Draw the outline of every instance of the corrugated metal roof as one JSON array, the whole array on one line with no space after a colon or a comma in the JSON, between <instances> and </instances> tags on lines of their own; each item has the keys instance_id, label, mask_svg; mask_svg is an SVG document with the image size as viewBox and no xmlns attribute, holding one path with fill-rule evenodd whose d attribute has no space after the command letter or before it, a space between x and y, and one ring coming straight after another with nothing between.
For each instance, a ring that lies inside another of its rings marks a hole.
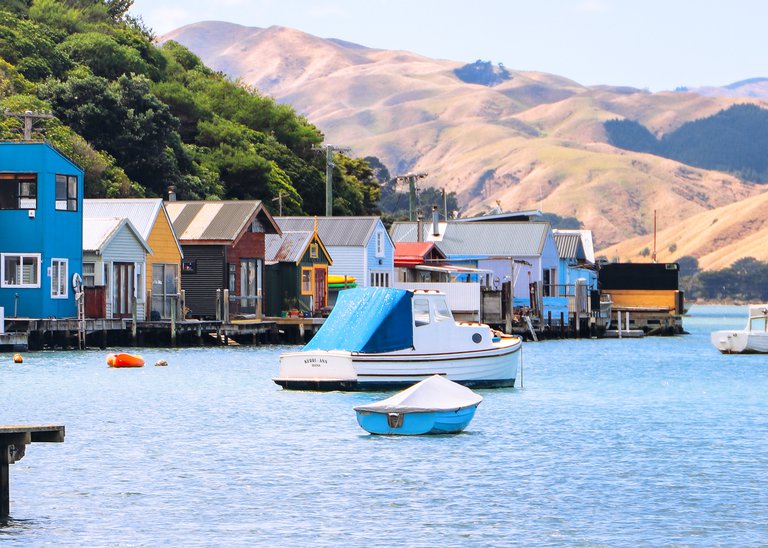
<instances>
[{"instance_id":1,"label":"corrugated metal roof","mask_svg":"<svg viewBox=\"0 0 768 548\"><path fill-rule=\"evenodd\" d=\"M106 244L114 235L122 224L123 219L116 217L87 217L83 216L83 251L92 252L101 252Z\"/></svg>"},{"instance_id":2,"label":"corrugated metal roof","mask_svg":"<svg viewBox=\"0 0 768 548\"><path fill-rule=\"evenodd\" d=\"M325 246L362 246L367 244L371 237L375 228L380 221L380 217L317 217L318 229L318 236ZM288 231L314 231L315 217L274 217L281 230Z\"/></svg>"},{"instance_id":3,"label":"corrugated metal roof","mask_svg":"<svg viewBox=\"0 0 768 548\"><path fill-rule=\"evenodd\" d=\"M310 231L283 231L282 235L272 234L267 234L265 238L265 258L266 262L298 262L305 252L313 236L314 232Z\"/></svg>"},{"instance_id":4,"label":"corrugated metal roof","mask_svg":"<svg viewBox=\"0 0 768 548\"><path fill-rule=\"evenodd\" d=\"M448 222L441 236L433 236L431 223L426 223L422 228L423 241L435 241L440 249L449 257L461 256L465 257L536 256L541 255L550 227L548 222L499 222L463 223ZM416 241L416 229L417 223L413 222L393 223L391 234L394 242L407 241Z\"/></svg>"},{"instance_id":5,"label":"corrugated metal roof","mask_svg":"<svg viewBox=\"0 0 768 548\"><path fill-rule=\"evenodd\" d=\"M179 241L161 198L137 198L133 199L83 199L83 218L94 217L121 217L129 219L133 226L138 232L145 243L148 241L158 215L163 215L167 220L175 243L182 257L183 253Z\"/></svg>"},{"instance_id":6,"label":"corrugated metal roof","mask_svg":"<svg viewBox=\"0 0 768 548\"><path fill-rule=\"evenodd\" d=\"M559 257L565 259L570 259L585 260L585 255L582 244L581 235L578 233L565 233L556 231L553 233Z\"/></svg>"},{"instance_id":7,"label":"corrugated metal roof","mask_svg":"<svg viewBox=\"0 0 768 548\"><path fill-rule=\"evenodd\" d=\"M147 240L157 217L161 210L163 201L161 198L148 198L144 199L83 199L83 217L114 217L130 219L143 238Z\"/></svg>"},{"instance_id":8,"label":"corrugated metal roof","mask_svg":"<svg viewBox=\"0 0 768 548\"><path fill-rule=\"evenodd\" d=\"M202 201L186 202L178 201L166 203L166 208L176 233L180 241L223 241L234 242L241 234L257 213L266 212L263 208L260 200L244 200L242 201Z\"/></svg>"},{"instance_id":9,"label":"corrugated metal roof","mask_svg":"<svg viewBox=\"0 0 768 548\"><path fill-rule=\"evenodd\" d=\"M145 249L148 253L152 253L148 245L137 229L130 220L124 217L83 217L83 251L98 253L102 253L104 249L123 227L133 233L137 240Z\"/></svg>"}]
</instances>

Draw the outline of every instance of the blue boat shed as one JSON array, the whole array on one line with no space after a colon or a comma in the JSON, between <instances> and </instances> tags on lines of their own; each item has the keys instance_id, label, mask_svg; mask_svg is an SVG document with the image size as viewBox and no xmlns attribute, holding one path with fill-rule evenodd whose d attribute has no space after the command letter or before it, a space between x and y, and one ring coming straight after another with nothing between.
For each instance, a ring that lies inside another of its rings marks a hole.
<instances>
[{"instance_id":1,"label":"blue boat shed","mask_svg":"<svg viewBox=\"0 0 768 548\"><path fill-rule=\"evenodd\" d=\"M0 302L6 317L53 318L76 317L77 303L73 286L73 276L77 282L82 271L82 228L83 170L49 143L40 141L0 142L0 240Z\"/></svg>"}]
</instances>

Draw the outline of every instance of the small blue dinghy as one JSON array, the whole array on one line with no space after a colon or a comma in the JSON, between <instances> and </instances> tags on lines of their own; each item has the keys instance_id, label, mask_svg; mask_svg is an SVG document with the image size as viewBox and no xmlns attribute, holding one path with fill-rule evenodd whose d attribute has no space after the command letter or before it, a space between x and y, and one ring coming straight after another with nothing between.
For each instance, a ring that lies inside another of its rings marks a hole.
<instances>
[{"instance_id":1,"label":"small blue dinghy","mask_svg":"<svg viewBox=\"0 0 768 548\"><path fill-rule=\"evenodd\" d=\"M434 375L387 399L372 403L355 407L358 424L371 434L396 435L451 434L460 432L465 429L472 419L478 406L483 398L468 388L439 375Z\"/></svg>"}]
</instances>

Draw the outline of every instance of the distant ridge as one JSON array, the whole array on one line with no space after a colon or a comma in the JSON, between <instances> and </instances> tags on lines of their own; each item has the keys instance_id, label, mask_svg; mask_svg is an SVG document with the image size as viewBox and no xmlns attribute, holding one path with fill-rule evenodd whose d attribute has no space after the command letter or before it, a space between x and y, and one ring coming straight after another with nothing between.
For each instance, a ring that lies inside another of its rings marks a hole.
<instances>
[{"instance_id":1,"label":"distant ridge","mask_svg":"<svg viewBox=\"0 0 768 548\"><path fill-rule=\"evenodd\" d=\"M351 147L356 156L376 156L395 174L417 171L430 173L424 183L456 192L464 215L472 215L493 209L498 200L506 211L540 208L565 217L575 217L594 231L598 248L652 232L654 209L660 226L672 226L692 216L759 195L767 188L744 182L721 172L695 168L650 154L621 150L609 144L603 123L614 118L636 120L659 137L687 122L710 116L734 104L748 102L768 107L756 90L768 84L762 77L743 81L726 95L670 92L655 93L624 86L584 86L555 74L507 69L511 78L492 87L463 83L453 72L466 63L428 58L410 52L373 49L336 39L323 39L286 27L249 28L229 23L202 22L184 27L160 37L160 41L173 39L190 48L210 67L220 70L297 109L324 132L328 141ZM721 245L732 243L739 235L733 235ZM755 94L746 98L736 92Z\"/></svg>"}]
</instances>

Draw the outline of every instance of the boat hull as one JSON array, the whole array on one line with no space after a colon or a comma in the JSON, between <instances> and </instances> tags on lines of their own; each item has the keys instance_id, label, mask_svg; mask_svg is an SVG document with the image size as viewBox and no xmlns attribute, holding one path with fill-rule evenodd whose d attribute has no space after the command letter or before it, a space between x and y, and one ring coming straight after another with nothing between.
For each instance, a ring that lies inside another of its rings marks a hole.
<instances>
[{"instance_id":1,"label":"boat hull","mask_svg":"<svg viewBox=\"0 0 768 548\"><path fill-rule=\"evenodd\" d=\"M287 389L324 391L339 390L351 391L374 390L386 390L410 386L435 374L440 375L465 386L476 388L514 387L520 360L521 340L516 338L503 340L491 348L475 351L428 354L419 354L412 352L399 352L375 354L352 353L343 351L305 351L286 353L280 357L280 372L274 382Z\"/></svg>"},{"instance_id":2,"label":"boat hull","mask_svg":"<svg viewBox=\"0 0 768 548\"><path fill-rule=\"evenodd\" d=\"M752 332L741 330L734 330L732 331L716 331L711 334L711 342L720 352L725 354L740 353L768 353L768 333Z\"/></svg>"},{"instance_id":3,"label":"boat hull","mask_svg":"<svg viewBox=\"0 0 768 548\"><path fill-rule=\"evenodd\" d=\"M468 425L474 416L477 405L469 407L452 410L431 411L427 412L383 413L368 411L357 411L357 421L360 426L371 434L386 435L419 435L454 434L463 431Z\"/></svg>"}]
</instances>

